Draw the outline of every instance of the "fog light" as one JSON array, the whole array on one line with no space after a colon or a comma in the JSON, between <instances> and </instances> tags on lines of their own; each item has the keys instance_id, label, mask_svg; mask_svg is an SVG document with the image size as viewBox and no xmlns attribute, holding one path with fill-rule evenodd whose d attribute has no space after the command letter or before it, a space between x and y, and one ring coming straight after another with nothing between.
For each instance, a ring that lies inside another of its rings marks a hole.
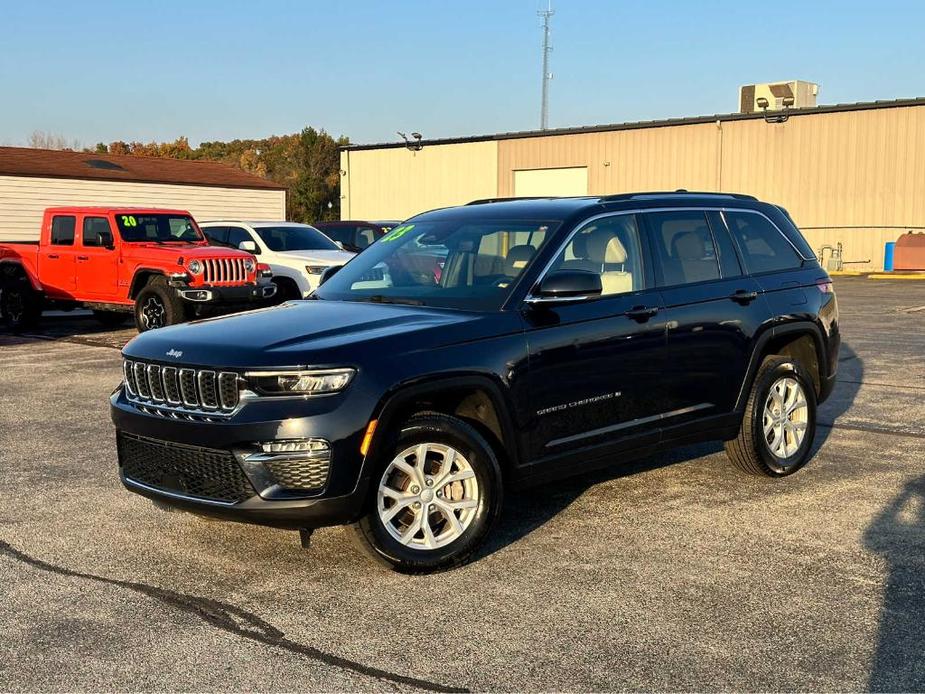
<instances>
[{"instance_id":1,"label":"fog light","mask_svg":"<svg viewBox=\"0 0 925 694\"><path fill-rule=\"evenodd\" d=\"M264 453L314 452L320 453L329 451L330 447L329 443L322 439L316 439L302 439L282 440L267 442L261 442L259 445Z\"/></svg>"}]
</instances>

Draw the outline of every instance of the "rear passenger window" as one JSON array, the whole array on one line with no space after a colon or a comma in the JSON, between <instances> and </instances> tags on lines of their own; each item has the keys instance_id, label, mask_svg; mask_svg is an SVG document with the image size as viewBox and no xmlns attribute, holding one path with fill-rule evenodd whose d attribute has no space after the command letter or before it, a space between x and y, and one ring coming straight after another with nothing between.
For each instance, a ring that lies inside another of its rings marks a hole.
<instances>
[{"instance_id":1,"label":"rear passenger window","mask_svg":"<svg viewBox=\"0 0 925 694\"><path fill-rule=\"evenodd\" d=\"M72 216L56 216L52 218L51 231L51 245L65 245L69 246L74 244L76 221L76 217Z\"/></svg>"},{"instance_id":2,"label":"rear passenger window","mask_svg":"<svg viewBox=\"0 0 925 694\"><path fill-rule=\"evenodd\" d=\"M652 244L659 263L660 286L680 285L719 279L720 275L717 251L704 213L693 211L647 213L646 218L652 233Z\"/></svg>"},{"instance_id":3,"label":"rear passenger window","mask_svg":"<svg viewBox=\"0 0 925 694\"><path fill-rule=\"evenodd\" d=\"M752 213L726 211L725 214L730 231L738 243L748 270L752 273L763 273L798 268L802 264L802 260L791 244L775 226L764 216Z\"/></svg>"},{"instance_id":4,"label":"rear passenger window","mask_svg":"<svg viewBox=\"0 0 925 694\"><path fill-rule=\"evenodd\" d=\"M576 233L564 250L554 262L549 272L561 270L582 270L601 275L602 295L613 295L640 290L644 288L640 240L635 215L619 215L596 220Z\"/></svg>"}]
</instances>

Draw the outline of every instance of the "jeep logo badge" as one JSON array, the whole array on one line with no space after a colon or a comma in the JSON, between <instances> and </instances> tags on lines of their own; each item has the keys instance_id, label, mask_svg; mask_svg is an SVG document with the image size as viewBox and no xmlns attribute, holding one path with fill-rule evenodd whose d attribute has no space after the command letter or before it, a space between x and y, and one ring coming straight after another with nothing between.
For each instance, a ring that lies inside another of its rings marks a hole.
<instances>
[{"instance_id":1,"label":"jeep logo badge","mask_svg":"<svg viewBox=\"0 0 925 694\"><path fill-rule=\"evenodd\" d=\"M178 359L182 356L183 352L175 349L172 349L167 352L166 351L166 356L171 357Z\"/></svg>"}]
</instances>

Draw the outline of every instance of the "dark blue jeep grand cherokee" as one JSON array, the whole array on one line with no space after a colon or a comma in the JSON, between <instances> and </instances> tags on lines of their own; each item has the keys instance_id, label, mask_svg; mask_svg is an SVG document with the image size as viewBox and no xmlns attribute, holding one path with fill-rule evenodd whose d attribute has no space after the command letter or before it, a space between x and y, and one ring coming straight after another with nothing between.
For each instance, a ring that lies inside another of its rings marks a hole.
<instances>
[{"instance_id":1,"label":"dark blue jeep grand cherokee","mask_svg":"<svg viewBox=\"0 0 925 694\"><path fill-rule=\"evenodd\" d=\"M373 556L403 571L428 571L457 565L472 557L498 515L506 487L580 473L682 443L723 439L732 464L745 472L773 477L789 476L809 460L818 406L833 388L839 343L837 305L829 278L785 210L744 195L680 193L488 201L421 214L400 225L329 277L312 298L254 312L140 334L124 350L124 382L111 398L121 477L128 489L168 505L215 517L302 530L306 541L313 527L349 523Z\"/></svg>"}]
</instances>

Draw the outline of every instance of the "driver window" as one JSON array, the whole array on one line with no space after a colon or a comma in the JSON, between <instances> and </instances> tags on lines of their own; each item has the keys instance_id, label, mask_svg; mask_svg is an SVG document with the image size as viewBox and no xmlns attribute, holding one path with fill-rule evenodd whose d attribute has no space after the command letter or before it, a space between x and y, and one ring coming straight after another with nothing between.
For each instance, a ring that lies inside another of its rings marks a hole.
<instances>
[{"instance_id":1,"label":"driver window","mask_svg":"<svg viewBox=\"0 0 925 694\"><path fill-rule=\"evenodd\" d=\"M564 270L580 270L600 274L603 296L620 294L644 289L641 247L635 215L617 215L596 220L577 232L553 264L549 272Z\"/></svg>"}]
</instances>

